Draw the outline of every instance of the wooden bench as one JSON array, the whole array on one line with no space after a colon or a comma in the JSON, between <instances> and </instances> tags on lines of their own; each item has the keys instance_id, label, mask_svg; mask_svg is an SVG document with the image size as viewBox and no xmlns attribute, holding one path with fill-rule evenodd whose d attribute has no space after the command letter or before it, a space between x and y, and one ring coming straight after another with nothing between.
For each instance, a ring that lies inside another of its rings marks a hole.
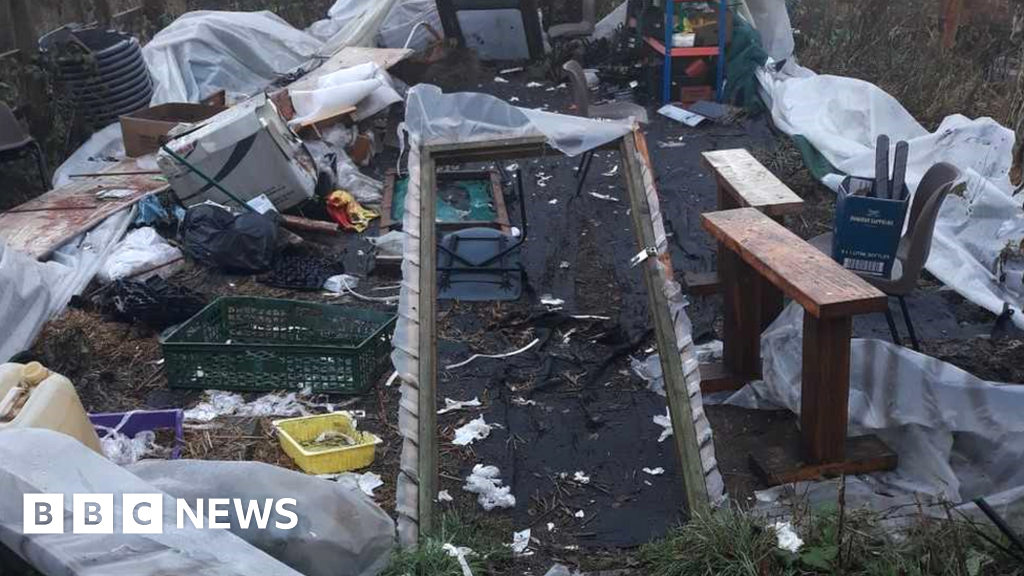
<instances>
[{"instance_id":1,"label":"wooden bench","mask_svg":"<svg viewBox=\"0 0 1024 576\"><path fill-rule=\"evenodd\" d=\"M722 280L724 305L723 362L721 369L737 385L760 377L761 363L762 306L764 302L789 297L804 308L801 416L801 450L771 449L765 457L752 456L756 471L771 483L783 483L828 475L857 473L894 468L897 456L875 437L847 438L851 334L853 315L886 311L887 296L856 275L848 271L766 215L752 207L702 214L702 225L719 243L719 274Z\"/></svg>"},{"instance_id":2,"label":"wooden bench","mask_svg":"<svg viewBox=\"0 0 1024 576\"><path fill-rule=\"evenodd\" d=\"M781 222L786 215L800 213L803 209L803 200L791 190L745 149L714 150L702 153L703 163L715 178L717 185L717 207L718 211L747 207L754 208ZM717 274L713 272L699 273L686 273L685 280L690 293L702 296L718 294L721 288ZM782 312L780 307L774 313Z\"/></svg>"}]
</instances>

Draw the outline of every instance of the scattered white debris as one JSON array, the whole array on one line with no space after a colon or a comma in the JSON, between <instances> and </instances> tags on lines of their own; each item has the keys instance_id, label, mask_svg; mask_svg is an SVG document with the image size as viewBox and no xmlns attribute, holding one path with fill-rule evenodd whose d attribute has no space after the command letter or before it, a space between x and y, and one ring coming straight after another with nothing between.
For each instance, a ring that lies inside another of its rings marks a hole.
<instances>
[{"instance_id":1,"label":"scattered white debris","mask_svg":"<svg viewBox=\"0 0 1024 576\"><path fill-rule=\"evenodd\" d=\"M527 400L521 396L517 396L512 398L512 404L519 406L530 406L537 405L537 402L534 400Z\"/></svg>"},{"instance_id":2,"label":"scattered white debris","mask_svg":"<svg viewBox=\"0 0 1024 576\"><path fill-rule=\"evenodd\" d=\"M515 67L504 69L498 72L502 75L511 74L524 71L524 67Z\"/></svg>"},{"instance_id":3,"label":"scattered white debris","mask_svg":"<svg viewBox=\"0 0 1024 576\"><path fill-rule=\"evenodd\" d=\"M654 476L659 476L664 474L665 472L664 468L660 467L654 468L643 467L642 470L645 473Z\"/></svg>"},{"instance_id":4,"label":"scattered white debris","mask_svg":"<svg viewBox=\"0 0 1024 576\"><path fill-rule=\"evenodd\" d=\"M118 432L120 428L127 420L132 412L129 412L116 427L108 429L107 435L100 439L101 450L106 457L116 464L123 466L134 464L147 455L155 452L160 448L155 442L156 434L152 431L140 431L132 438Z\"/></svg>"},{"instance_id":5,"label":"scattered white debris","mask_svg":"<svg viewBox=\"0 0 1024 576\"><path fill-rule=\"evenodd\" d=\"M530 82L525 86L528 88L535 88L542 87L542 84L534 81Z\"/></svg>"},{"instance_id":6,"label":"scattered white debris","mask_svg":"<svg viewBox=\"0 0 1024 576\"><path fill-rule=\"evenodd\" d=\"M547 525L546 525L549 532L553 532L555 529L555 524L552 522L548 522Z\"/></svg>"},{"instance_id":7,"label":"scattered white debris","mask_svg":"<svg viewBox=\"0 0 1024 576\"><path fill-rule=\"evenodd\" d=\"M460 428L456 429L453 444L461 446L469 445L475 441L484 439L488 437L493 427L485 423L483 416L480 416Z\"/></svg>"},{"instance_id":8,"label":"scattered white debris","mask_svg":"<svg viewBox=\"0 0 1024 576\"><path fill-rule=\"evenodd\" d=\"M303 416L308 414L305 403L300 401L296 393L292 392L284 395L268 394L247 403L241 395L229 392L210 390L206 392L206 400L184 412L184 420L195 422L209 422L220 416L233 415L245 417L276 416Z\"/></svg>"},{"instance_id":9,"label":"scattered white debris","mask_svg":"<svg viewBox=\"0 0 1024 576\"><path fill-rule=\"evenodd\" d=\"M453 501L453 498L447 490L442 490L438 492L437 499L438 502L449 502Z\"/></svg>"},{"instance_id":10,"label":"scattered white debris","mask_svg":"<svg viewBox=\"0 0 1024 576\"><path fill-rule=\"evenodd\" d=\"M659 444L664 441L673 434L673 429L671 420L668 409L666 408L666 415L656 415L652 417L654 424L664 427L658 440Z\"/></svg>"},{"instance_id":11,"label":"scattered white debris","mask_svg":"<svg viewBox=\"0 0 1024 576\"><path fill-rule=\"evenodd\" d=\"M577 333L577 328L572 328L567 332L563 335L562 340L563 345L568 345L571 339L571 337L576 331Z\"/></svg>"},{"instance_id":12,"label":"scattered white debris","mask_svg":"<svg viewBox=\"0 0 1024 576\"><path fill-rule=\"evenodd\" d=\"M479 354L475 354L463 362L446 366L445 370L451 370L462 367L470 363L479 358L501 359L517 355L527 351L540 342L540 339L534 339L531 343L518 350L507 353L494 355Z\"/></svg>"},{"instance_id":13,"label":"scattered white debris","mask_svg":"<svg viewBox=\"0 0 1024 576\"><path fill-rule=\"evenodd\" d=\"M579 546L577 545L567 545L563 548L568 551L575 551L579 550Z\"/></svg>"},{"instance_id":14,"label":"scattered white debris","mask_svg":"<svg viewBox=\"0 0 1024 576\"><path fill-rule=\"evenodd\" d=\"M506 170L510 172L514 172L519 169L519 165L516 163L514 163L507 166L506 165Z\"/></svg>"},{"instance_id":15,"label":"scattered white debris","mask_svg":"<svg viewBox=\"0 0 1024 576\"><path fill-rule=\"evenodd\" d=\"M670 148L676 148L685 147L686 143L683 141L658 141L658 147L663 149Z\"/></svg>"},{"instance_id":16,"label":"scattered white debris","mask_svg":"<svg viewBox=\"0 0 1024 576\"><path fill-rule=\"evenodd\" d=\"M372 498L374 497L374 490L384 484L380 476L373 472L367 472L359 475L358 484L361 490L368 496Z\"/></svg>"},{"instance_id":17,"label":"scattered white debris","mask_svg":"<svg viewBox=\"0 0 1024 576\"><path fill-rule=\"evenodd\" d=\"M588 193L593 197L602 200L614 202L619 202L619 199L608 195L602 194L595 192Z\"/></svg>"},{"instance_id":18,"label":"scattered white debris","mask_svg":"<svg viewBox=\"0 0 1024 576\"><path fill-rule=\"evenodd\" d=\"M582 509L577 511L574 515L574 517L581 519L585 517L585 513Z\"/></svg>"},{"instance_id":19,"label":"scattered white debris","mask_svg":"<svg viewBox=\"0 0 1024 576\"><path fill-rule=\"evenodd\" d=\"M551 199L548 203L551 205L557 205L559 201L557 198L553 198L555 199Z\"/></svg>"},{"instance_id":20,"label":"scattered white debris","mask_svg":"<svg viewBox=\"0 0 1024 576\"><path fill-rule=\"evenodd\" d=\"M565 303L564 299L556 298L549 294L543 294L540 299L540 303L545 306L558 308L562 307Z\"/></svg>"},{"instance_id":21,"label":"scattered white debris","mask_svg":"<svg viewBox=\"0 0 1024 576\"><path fill-rule=\"evenodd\" d=\"M438 410L438 415L458 410L462 410L468 408L481 407L482 405L478 398L474 397L472 400L464 401L456 401L449 398L444 398L445 408Z\"/></svg>"},{"instance_id":22,"label":"scattered white debris","mask_svg":"<svg viewBox=\"0 0 1024 576\"><path fill-rule=\"evenodd\" d=\"M396 372L392 373L385 383L385 386L388 387L392 386L395 381L399 378L399 374L396 370Z\"/></svg>"},{"instance_id":23,"label":"scattered white debris","mask_svg":"<svg viewBox=\"0 0 1024 576\"><path fill-rule=\"evenodd\" d=\"M513 96L509 98L509 102L514 103L514 102L518 102L521 100L518 98L519 97Z\"/></svg>"},{"instance_id":24,"label":"scattered white debris","mask_svg":"<svg viewBox=\"0 0 1024 576\"><path fill-rule=\"evenodd\" d=\"M528 550L531 537L531 529L528 528L522 531L516 532L513 533L513 541L511 547L514 554L518 556L528 556L533 554L533 552Z\"/></svg>"},{"instance_id":25,"label":"scattered white debris","mask_svg":"<svg viewBox=\"0 0 1024 576\"><path fill-rule=\"evenodd\" d=\"M498 508L511 508L515 506L516 500L514 496L510 494L511 488L507 486L500 486L504 482L499 478L500 470L495 466L484 466L477 463L462 489L468 492L478 494L478 502L486 512Z\"/></svg>"},{"instance_id":26,"label":"scattered white debris","mask_svg":"<svg viewBox=\"0 0 1024 576\"><path fill-rule=\"evenodd\" d=\"M547 186L547 182L555 177L552 175L537 174L537 185L542 188Z\"/></svg>"},{"instance_id":27,"label":"scattered white debris","mask_svg":"<svg viewBox=\"0 0 1024 576\"><path fill-rule=\"evenodd\" d=\"M466 557L474 553L469 547L457 547L449 543L445 543L442 548L449 556L456 558L462 571L463 576L473 576L472 572L467 562Z\"/></svg>"},{"instance_id":28,"label":"scattered white debris","mask_svg":"<svg viewBox=\"0 0 1024 576\"><path fill-rule=\"evenodd\" d=\"M571 318L578 320L608 321L611 319L607 316L597 315L572 315Z\"/></svg>"},{"instance_id":29,"label":"scattered white debris","mask_svg":"<svg viewBox=\"0 0 1024 576\"><path fill-rule=\"evenodd\" d=\"M559 264L560 269L568 269L572 266L571 265L568 261L563 261Z\"/></svg>"},{"instance_id":30,"label":"scattered white debris","mask_svg":"<svg viewBox=\"0 0 1024 576\"><path fill-rule=\"evenodd\" d=\"M794 553L798 552L803 545L803 541L795 532L789 522L776 522L773 526L777 534L778 542L777 546L781 549Z\"/></svg>"},{"instance_id":31,"label":"scattered white debris","mask_svg":"<svg viewBox=\"0 0 1024 576\"><path fill-rule=\"evenodd\" d=\"M136 190L128 189L108 189L100 191L96 195L96 199L120 199L129 197L136 193Z\"/></svg>"},{"instance_id":32,"label":"scattered white debris","mask_svg":"<svg viewBox=\"0 0 1024 576\"><path fill-rule=\"evenodd\" d=\"M613 176L617 175L619 169L619 165L617 164L612 167L612 169L607 172L603 173L602 176L609 177L613 177Z\"/></svg>"},{"instance_id":33,"label":"scattered white debris","mask_svg":"<svg viewBox=\"0 0 1024 576\"><path fill-rule=\"evenodd\" d=\"M582 471L577 471L574 473L573 480L578 483L586 485L590 483L591 478Z\"/></svg>"},{"instance_id":34,"label":"scattered white debris","mask_svg":"<svg viewBox=\"0 0 1024 576\"><path fill-rule=\"evenodd\" d=\"M500 76L496 76L494 79L494 82L499 83L508 83L509 81L504 78Z\"/></svg>"}]
</instances>

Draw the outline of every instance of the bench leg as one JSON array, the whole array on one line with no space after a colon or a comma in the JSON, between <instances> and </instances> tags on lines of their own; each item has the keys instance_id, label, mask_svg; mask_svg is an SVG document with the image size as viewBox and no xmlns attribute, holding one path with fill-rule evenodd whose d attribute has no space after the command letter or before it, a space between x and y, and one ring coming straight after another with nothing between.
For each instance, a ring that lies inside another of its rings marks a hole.
<instances>
[{"instance_id":1,"label":"bench leg","mask_svg":"<svg viewBox=\"0 0 1024 576\"><path fill-rule=\"evenodd\" d=\"M805 459L813 463L843 462L845 455L848 414L850 361L850 341L852 333L852 321L850 317L830 319L819 319L805 311L804 323L802 373L801 432Z\"/></svg>"},{"instance_id":2,"label":"bench leg","mask_svg":"<svg viewBox=\"0 0 1024 576\"><path fill-rule=\"evenodd\" d=\"M762 319L761 310L766 281L736 254L724 246L719 246L718 260L724 307L723 352L723 362L725 369L735 377L747 381L760 378L762 370L760 352L761 323Z\"/></svg>"}]
</instances>

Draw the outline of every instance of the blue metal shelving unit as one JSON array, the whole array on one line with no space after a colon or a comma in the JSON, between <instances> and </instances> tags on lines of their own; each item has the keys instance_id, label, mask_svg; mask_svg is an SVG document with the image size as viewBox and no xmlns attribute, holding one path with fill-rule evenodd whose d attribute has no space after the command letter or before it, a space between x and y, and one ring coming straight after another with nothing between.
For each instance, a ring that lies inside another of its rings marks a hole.
<instances>
[{"instance_id":1,"label":"blue metal shelving unit","mask_svg":"<svg viewBox=\"0 0 1024 576\"><path fill-rule=\"evenodd\" d=\"M663 100L666 104L673 101L671 91L673 58L684 57L716 57L717 63L716 98L720 103L724 97L724 88L726 65L725 55L726 51L727 21L728 0L719 0L718 47L672 48L672 37L674 33L674 16L676 3L693 2L702 0L663 0L665 5L664 43L652 37L646 38L647 43L664 57L663 76Z\"/></svg>"}]
</instances>

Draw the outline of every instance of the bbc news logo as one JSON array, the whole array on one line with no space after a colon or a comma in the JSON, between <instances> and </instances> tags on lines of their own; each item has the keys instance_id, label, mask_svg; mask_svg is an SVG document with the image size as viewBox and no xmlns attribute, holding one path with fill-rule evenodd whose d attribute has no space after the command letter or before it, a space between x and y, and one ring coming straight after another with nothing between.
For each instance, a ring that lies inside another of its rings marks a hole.
<instances>
[{"instance_id":1,"label":"bbc news logo","mask_svg":"<svg viewBox=\"0 0 1024 576\"><path fill-rule=\"evenodd\" d=\"M267 529L273 512L287 521L274 521L275 529L288 530L295 528L299 520L293 509L297 504L295 499L281 499L247 500L222 498L198 499L194 508L184 499L176 499L176 529L184 529L187 523L198 529L231 529L230 519L232 509L239 527L246 531L253 523L259 530ZM163 521L164 495L139 493L121 495L121 534L163 534ZM72 519L72 534L114 534L114 494L73 494ZM24 494L23 522L25 534L65 534L64 494Z\"/></svg>"}]
</instances>

